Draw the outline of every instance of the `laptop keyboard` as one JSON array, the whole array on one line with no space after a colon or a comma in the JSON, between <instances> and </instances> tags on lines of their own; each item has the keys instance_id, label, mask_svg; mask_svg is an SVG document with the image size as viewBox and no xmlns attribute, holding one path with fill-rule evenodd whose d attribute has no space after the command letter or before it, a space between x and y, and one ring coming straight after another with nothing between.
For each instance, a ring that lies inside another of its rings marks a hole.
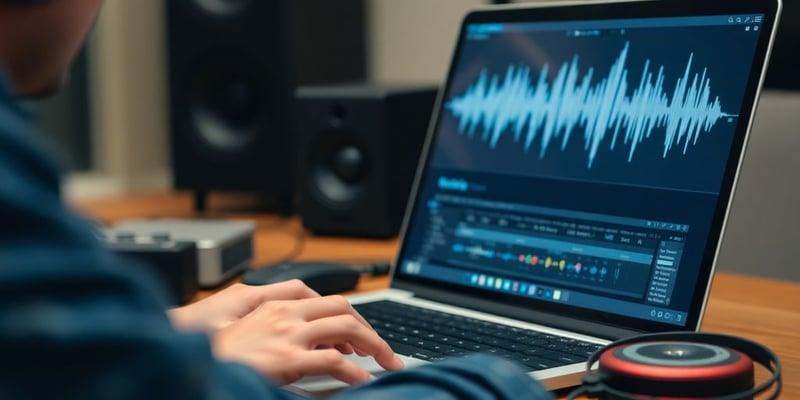
<instances>
[{"instance_id":1,"label":"laptop keyboard","mask_svg":"<svg viewBox=\"0 0 800 400\"><path fill-rule=\"evenodd\" d=\"M369 322L382 338L386 340L396 353L430 361L435 361L476 352L490 353L517 361L535 371L585 361L600 345L573 339L451 314L389 301L377 302L353 305Z\"/></svg>"}]
</instances>

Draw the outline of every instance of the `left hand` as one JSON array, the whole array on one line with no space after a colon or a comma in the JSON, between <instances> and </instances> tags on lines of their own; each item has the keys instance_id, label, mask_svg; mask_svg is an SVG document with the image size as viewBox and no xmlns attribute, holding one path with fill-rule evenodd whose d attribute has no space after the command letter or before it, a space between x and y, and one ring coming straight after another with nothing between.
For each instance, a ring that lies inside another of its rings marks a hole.
<instances>
[{"instance_id":1,"label":"left hand","mask_svg":"<svg viewBox=\"0 0 800 400\"><path fill-rule=\"evenodd\" d=\"M298 279L275 284L260 286L253 286L237 283L213 295L192 304L170 310L169 315L174 325L180 329L191 330L201 330L213 333L228 326L244 317L263 304L269 301L282 300L295 300L321 297L318 293L308 287Z\"/></svg>"}]
</instances>

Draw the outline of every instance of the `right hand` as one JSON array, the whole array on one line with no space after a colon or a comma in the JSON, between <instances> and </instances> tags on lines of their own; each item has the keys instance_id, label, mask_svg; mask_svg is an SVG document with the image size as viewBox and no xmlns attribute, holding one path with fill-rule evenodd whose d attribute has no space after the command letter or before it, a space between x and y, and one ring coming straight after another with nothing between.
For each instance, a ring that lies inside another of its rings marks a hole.
<instances>
[{"instance_id":1,"label":"right hand","mask_svg":"<svg viewBox=\"0 0 800 400\"><path fill-rule=\"evenodd\" d=\"M368 372L345 358L344 353L355 351L359 356L373 356L377 363L388 370L402 369L403 363L395 355L389 346L354 309L346 299L340 296L329 296L308 299L268 301L244 317L215 333L212 340L215 354L220 358L248 364L279 385L288 384L308 375L328 375L348 383L360 383L372 378Z\"/></svg>"}]
</instances>

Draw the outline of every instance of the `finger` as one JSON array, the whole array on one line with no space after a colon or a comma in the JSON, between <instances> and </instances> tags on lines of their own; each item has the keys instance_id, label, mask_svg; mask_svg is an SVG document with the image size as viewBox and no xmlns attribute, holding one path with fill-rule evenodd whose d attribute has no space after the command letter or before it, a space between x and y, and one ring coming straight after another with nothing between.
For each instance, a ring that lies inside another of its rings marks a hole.
<instances>
[{"instance_id":1,"label":"finger","mask_svg":"<svg viewBox=\"0 0 800 400\"><path fill-rule=\"evenodd\" d=\"M331 345L325 344L321 344L314 347L315 350L325 349L329 349L333 348L338 350L341 354L352 354L356 352L352 345L348 343Z\"/></svg>"},{"instance_id":2,"label":"finger","mask_svg":"<svg viewBox=\"0 0 800 400\"><path fill-rule=\"evenodd\" d=\"M302 311L306 321L310 321L322 318L331 317L341 315L351 315L363 325L372 330L372 326L354 309L347 299L341 296L334 295L310 299L305 299L301 301Z\"/></svg>"},{"instance_id":3,"label":"finger","mask_svg":"<svg viewBox=\"0 0 800 400\"><path fill-rule=\"evenodd\" d=\"M348 343L358 350L360 355L374 357L377 363L388 370L402 369L403 365L386 342L374 331L365 327L353 317L348 315L342 315L310 321L299 336L298 340L315 345L324 344L333 345Z\"/></svg>"},{"instance_id":4,"label":"finger","mask_svg":"<svg viewBox=\"0 0 800 400\"><path fill-rule=\"evenodd\" d=\"M352 354L356 351L352 345L348 343L343 343L345 344L339 344L335 345L335 348L341 352L343 354Z\"/></svg>"},{"instance_id":5,"label":"finger","mask_svg":"<svg viewBox=\"0 0 800 400\"><path fill-rule=\"evenodd\" d=\"M310 288L301 281L297 279L268 285L258 286L249 286L255 292L257 297L261 303L269 301L284 300L297 300L322 297L317 292Z\"/></svg>"},{"instance_id":6,"label":"finger","mask_svg":"<svg viewBox=\"0 0 800 400\"><path fill-rule=\"evenodd\" d=\"M338 351L334 349L328 349L324 350L314 350L302 352L293 358L288 366L290 370L299 371L302 376L329 375L344 382L351 384L365 382L371 379L371 375L365 370L346 358Z\"/></svg>"},{"instance_id":7,"label":"finger","mask_svg":"<svg viewBox=\"0 0 800 400\"><path fill-rule=\"evenodd\" d=\"M362 357L363 357L370 355L366 352L360 349L356 348L354 348L354 352L358 355Z\"/></svg>"}]
</instances>

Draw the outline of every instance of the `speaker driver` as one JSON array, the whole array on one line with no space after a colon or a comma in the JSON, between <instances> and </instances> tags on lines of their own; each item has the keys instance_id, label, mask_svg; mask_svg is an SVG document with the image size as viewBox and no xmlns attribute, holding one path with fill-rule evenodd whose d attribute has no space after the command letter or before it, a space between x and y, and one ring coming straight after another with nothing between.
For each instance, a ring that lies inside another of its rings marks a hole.
<instances>
[{"instance_id":1,"label":"speaker driver","mask_svg":"<svg viewBox=\"0 0 800 400\"><path fill-rule=\"evenodd\" d=\"M650 395L684 397L722 396L739 393L752 388L754 383L754 371L752 359L741 352L712 344L665 341L636 343L611 349L600 356L599 363L599 371L608 381L611 386L624 388L628 392L646 396Z\"/></svg>"},{"instance_id":2,"label":"speaker driver","mask_svg":"<svg viewBox=\"0 0 800 400\"><path fill-rule=\"evenodd\" d=\"M231 16L239 13L248 7L252 0L195 0L198 6L207 13L218 16Z\"/></svg>"},{"instance_id":3,"label":"speaker driver","mask_svg":"<svg viewBox=\"0 0 800 400\"><path fill-rule=\"evenodd\" d=\"M312 159L311 180L312 193L326 204L337 209L345 209L352 208L357 198L361 195L366 177L369 170L369 162L366 151L357 136L341 128L330 127L321 132L319 140L312 144L311 155Z\"/></svg>"},{"instance_id":4,"label":"speaker driver","mask_svg":"<svg viewBox=\"0 0 800 400\"><path fill-rule=\"evenodd\" d=\"M194 129L205 142L216 150L232 152L242 149L252 142L262 127L266 118L262 81L258 75L258 62L242 54L218 51L209 52L216 56L206 58L206 68L196 73L191 80L189 110Z\"/></svg>"},{"instance_id":5,"label":"speaker driver","mask_svg":"<svg viewBox=\"0 0 800 400\"><path fill-rule=\"evenodd\" d=\"M345 145L336 151L332 161L332 169L334 173L340 180L349 184L358 184L365 173L364 160L364 154L359 147L352 145Z\"/></svg>"}]
</instances>

